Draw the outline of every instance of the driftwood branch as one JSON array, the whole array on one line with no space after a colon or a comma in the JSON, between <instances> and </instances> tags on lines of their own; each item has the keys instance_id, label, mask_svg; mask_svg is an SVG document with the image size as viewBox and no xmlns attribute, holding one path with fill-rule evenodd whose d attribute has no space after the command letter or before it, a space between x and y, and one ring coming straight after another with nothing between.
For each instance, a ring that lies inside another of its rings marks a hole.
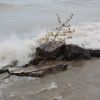
<instances>
[{"instance_id":1,"label":"driftwood branch","mask_svg":"<svg viewBox=\"0 0 100 100\"><path fill-rule=\"evenodd\" d=\"M60 64L53 67L50 67L38 70L34 71L30 71L26 72L27 71L23 72L25 71L20 72L16 72L15 70L15 72L9 71L9 69L0 70L0 74L6 73L10 74L5 78L3 79L5 79L11 76L12 75L19 76L23 77L21 76L35 77L42 77L46 75L47 74L53 73L59 71L63 71L67 70L67 66L69 65L66 64Z\"/></svg>"},{"instance_id":2,"label":"driftwood branch","mask_svg":"<svg viewBox=\"0 0 100 100\"><path fill-rule=\"evenodd\" d=\"M0 69L0 74L7 73L5 72L9 73L9 70L7 69L2 69L1 71Z\"/></svg>"},{"instance_id":3,"label":"driftwood branch","mask_svg":"<svg viewBox=\"0 0 100 100\"><path fill-rule=\"evenodd\" d=\"M24 67L25 70L27 66L28 67L32 65L36 65L43 61L47 62L57 60L63 61L63 60L65 61L78 59L82 58L83 59L91 59L93 57L100 57L100 50L95 50L87 49L74 45L68 45L64 44L60 46L55 49L54 49L51 51L46 51L40 48L37 48L36 50L36 54L34 59L26 65L22 67ZM45 67L43 68L39 67L40 69L35 71L33 69L26 71L28 70L24 71L26 70L21 71L17 72L19 71L10 71L8 67L4 67L4 68L0 70L0 74L7 73L8 73L8 76L5 78L3 79L5 79L11 76L11 75L20 76L36 77L42 77L48 74L50 74L54 73L58 71L62 71L67 70L67 67L68 65L64 63L64 64L62 63L57 65Z\"/></svg>"}]
</instances>

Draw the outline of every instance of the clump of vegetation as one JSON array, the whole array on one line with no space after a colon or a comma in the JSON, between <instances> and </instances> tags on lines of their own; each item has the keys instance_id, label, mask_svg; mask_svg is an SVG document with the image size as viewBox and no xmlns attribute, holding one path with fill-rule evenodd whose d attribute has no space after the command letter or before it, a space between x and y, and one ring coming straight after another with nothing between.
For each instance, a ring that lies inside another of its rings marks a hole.
<instances>
[{"instance_id":1,"label":"clump of vegetation","mask_svg":"<svg viewBox=\"0 0 100 100\"><path fill-rule=\"evenodd\" d=\"M71 19L73 18L73 14L71 14L69 18L67 18L65 22L62 22L61 17L60 18L59 14L56 14L59 25L59 28L58 26L54 32L48 32L47 30L47 34L43 37L38 40L39 43L42 44L48 44L46 46L50 47L49 48L53 46L51 45L55 45L59 42L61 44L65 44L66 42L65 43L66 39L72 39L72 34L76 31L73 29L72 28L70 24Z\"/></svg>"}]
</instances>

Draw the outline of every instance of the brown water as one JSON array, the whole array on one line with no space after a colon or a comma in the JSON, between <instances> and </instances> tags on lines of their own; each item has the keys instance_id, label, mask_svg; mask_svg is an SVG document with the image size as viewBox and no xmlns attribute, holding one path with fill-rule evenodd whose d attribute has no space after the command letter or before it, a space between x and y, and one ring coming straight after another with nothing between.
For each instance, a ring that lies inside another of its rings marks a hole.
<instances>
[{"instance_id":1,"label":"brown water","mask_svg":"<svg viewBox=\"0 0 100 100\"><path fill-rule=\"evenodd\" d=\"M56 74L50 75L48 75L40 79L31 78L23 77L15 77L13 76L8 79L7 78L4 82L0 83L0 100L57 100L54 98L58 98L58 100L100 100L100 66L100 61L98 58L97 60L93 59L92 60L84 61L75 61L69 64L68 70L64 72L60 72Z\"/></svg>"}]
</instances>

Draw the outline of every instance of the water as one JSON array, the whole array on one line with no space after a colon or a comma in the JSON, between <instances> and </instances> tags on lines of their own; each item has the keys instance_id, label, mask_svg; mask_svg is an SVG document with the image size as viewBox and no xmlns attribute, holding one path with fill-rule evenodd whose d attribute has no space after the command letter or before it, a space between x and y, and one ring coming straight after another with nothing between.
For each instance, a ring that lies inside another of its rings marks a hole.
<instances>
[{"instance_id":1,"label":"water","mask_svg":"<svg viewBox=\"0 0 100 100\"><path fill-rule=\"evenodd\" d=\"M100 1L98 0L76 0L78 1L72 0L56 0L58 1L52 0L19 0L21 1L15 0L0 0L0 65L1 67L11 63L12 62L17 60L19 66L23 65L29 62L31 59L30 55L35 52L35 48L37 47L36 41L35 41L38 36L41 36L44 32L45 34L44 30L47 26L50 30L54 30L58 24L57 22L56 13L58 13L62 16L62 20L65 20L72 12L74 15L74 17L71 22L73 26L74 26L76 30L76 34L72 37L75 37L71 40L68 40L67 43L73 43L81 45L82 42L84 44L86 48L100 48L99 44L100 40L100 34L99 36L100 30L100 9L99 4L100 6ZM83 25L81 24L86 23Z\"/></svg>"},{"instance_id":2,"label":"water","mask_svg":"<svg viewBox=\"0 0 100 100\"><path fill-rule=\"evenodd\" d=\"M60 72L56 74L48 75L40 79L29 79L26 77L17 77L13 76L8 79L7 79L1 84L0 85L0 100L99 100L100 98L100 63L100 59L98 60L92 59L92 60L72 62L69 66L69 68L68 70L64 72Z\"/></svg>"},{"instance_id":3,"label":"water","mask_svg":"<svg viewBox=\"0 0 100 100\"><path fill-rule=\"evenodd\" d=\"M99 48L100 50L100 0L0 0L0 69L4 66L8 65L15 61L19 61L18 62L17 66L21 66L27 63L32 59L32 55L34 56L35 49L38 45L36 41L38 39L44 34L46 34L45 29L48 28L53 31L58 25L56 14L57 13L61 16L63 21L72 13L74 14L74 17L71 22L72 26L76 31L72 39L66 40L66 43L72 43L77 44L81 46L84 44L85 48L93 48L91 49ZM88 61L82 61L74 62L69 66L69 70L67 72L61 73L54 75L48 75L45 77L41 79L37 79L24 77L20 78L21 77L11 77L7 79L2 83L0 83L0 100L52 100L56 99L61 100L100 100L100 69L99 64L100 66L100 60L92 60ZM1 74L0 78L2 78Z\"/></svg>"}]
</instances>

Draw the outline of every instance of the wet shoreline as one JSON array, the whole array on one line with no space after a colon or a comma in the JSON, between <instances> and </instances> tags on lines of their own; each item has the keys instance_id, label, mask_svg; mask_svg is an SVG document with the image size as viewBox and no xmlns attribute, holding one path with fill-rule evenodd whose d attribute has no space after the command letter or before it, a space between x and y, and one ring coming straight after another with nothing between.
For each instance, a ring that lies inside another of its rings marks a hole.
<instances>
[{"instance_id":1,"label":"wet shoreline","mask_svg":"<svg viewBox=\"0 0 100 100\"><path fill-rule=\"evenodd\" d=\"M1 96L0 94L1 100L38 100L55 100L55 98L59 97L63 99L61 100L77 100L75 99L80 100L91 100L98 100L99 97L100 99L99 92L100 94L99 87L100 86L99 83L100 83L99 78L100 72L99 74L100 66L99 68L100 62L100 60L98 59L91 59L93 60L89 60L83 61L84 60L79 61L75 61L71 62L69 68L68 66L68 70L64 72L60 72L56 74L51 75L51 74L48 75L44 77L39 79L37 77L36 79L32 78L28 78L26 77L22 78L14 76L10 77L10 78L5 80L5 82L1 83L0 82L0 86ZM53 86L52 88L52 84L53 82Z\"/></svg>"}]
</instances>

